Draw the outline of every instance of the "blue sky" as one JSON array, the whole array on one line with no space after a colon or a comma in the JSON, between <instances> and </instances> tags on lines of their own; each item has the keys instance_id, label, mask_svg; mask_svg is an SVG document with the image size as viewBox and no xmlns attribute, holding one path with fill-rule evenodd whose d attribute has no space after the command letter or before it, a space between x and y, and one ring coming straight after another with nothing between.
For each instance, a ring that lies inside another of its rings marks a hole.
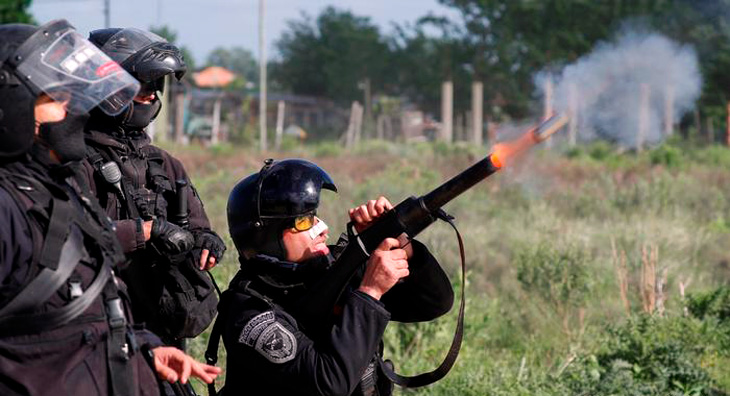
<instances>
[{"instance_id":1,"label":"blue sky","mask_svg":"<svg viewBox=\"0 0 730 396\"><path fill-rule=\"evenodd\" d=\"M110 0L111 27L135 27L147 29L151 26L167 25L178 33L178 44L189 47L197 62L203 62L208 53L217 46L231 47L240 46L250 50L258 58L258 0ZM399 24L413 23L420 17L430 12L440 15L455 16L455 12L438 4L437 0L326 0L266 0L266 38L269 57L275 56L273 43L286 28L286 21L300 18L301 11L316 17L328 4L348 10L358 15L368 17L381 28L381 32L390 32L392 21ZM29 10L40 24L58 18L66 18L83 34L104 26L103 0L34 0Z\"/></svg>"}]
</instances>

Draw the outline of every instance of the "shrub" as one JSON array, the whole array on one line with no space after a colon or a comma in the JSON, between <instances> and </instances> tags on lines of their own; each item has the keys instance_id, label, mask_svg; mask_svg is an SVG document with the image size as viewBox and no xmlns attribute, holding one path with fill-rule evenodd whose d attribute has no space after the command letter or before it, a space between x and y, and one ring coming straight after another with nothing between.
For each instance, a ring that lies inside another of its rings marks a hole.
<instances>
[{"instance_id":1,"label":"shrub","mask_svg":"<svg viewBox=\"0 0 730 396\"><path fill-rule=\"evenodd\" d=\"M608 159L610 156L614 155L615 149L612 145L603 141L599 141L592 144L588 147L588 154L592 159L600 161Z\"/></svg>"},{"instance_id":2,"label":"shrub","mask_svg":"<svg viewBox=\"0 0 730 396\"><path fill-rule=\"evenodd\" d=\"M323 142L316 145L314 149L314 157L337 157L341 155L343 149L341 145L337 142L331 142Z\"/></svg>"},{"instance_id":3,"label":"shrub","mask_svg":"<svg viewBox=\"0 0 730 396\"><path fill-rule=\"evenodd\" d=\"M726 322L730 322L730 287L724 286L712 291L703 293L692 294L688 296L688 301L687 305L688 309L692 315L700 319L708 317L715 317L721 321Z\"/></svg>"},{"instance_id":4,"label":"shrub","mask_svg":"<svg viewBox=\"0 0 730 396\"><path fill-rule=\"evenodd\" d=\"M662 165L671 168L679 168L683 164L684 160L681 149L665 144L653 150L649 154L650 163L653 165Z\"/></svg>"},{"instance_id":5,"label":"shrub","mask_svg":"<svg viewBox=\"0 0 730 396\"><path fill-rule=\"evenodd\" d=\"M600 348L594 354L584 357L566 374L566 381L576 394L621 395L711 395L718 394L713 388L714 384L709 374L701 365L701 358L708 348L707 340L713 336L702 322L691 318L681 317L660 318L656 316L643 315L632 318L623 325L610 326L599 341Z\"/></svg>"},{"instance_id":6,"label":"shrub","mask_svg":"<svg viewBox=\"0 0 730 396\"><path fill-rule=\"evenodd\" d=\"M569 337L575 335L570 326L570 319L577 316L579 320L578 327L582 329L582 316L578 311L584 307L590 287L590 278L586 264L587 259L584 251L573 247L561 249L554 248L546 244L542 244L533 249L526 249L517 254L517 277L524 290L530 294L536 295L549 304L556 313L561 317L563 330Z\"/></svg>"}]
</instances>

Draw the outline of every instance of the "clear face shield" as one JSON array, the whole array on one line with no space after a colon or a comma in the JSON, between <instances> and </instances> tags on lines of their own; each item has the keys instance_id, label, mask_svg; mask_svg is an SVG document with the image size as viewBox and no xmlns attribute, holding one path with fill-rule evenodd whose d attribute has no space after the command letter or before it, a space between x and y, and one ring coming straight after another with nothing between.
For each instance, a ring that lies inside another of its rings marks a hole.
<instances>
[{"instance_id":1,"label":"clear face shield","mask_svg":"<svg viewBox=\"0 0 730 396\"><path fill-rule=\"evenodd\" d=\"M140 89L140 83L125 71L114 61L79 34L65 20L51 22L43 26L20 47L13 58L18 75L33 85L35 89L46 94L54 100L67 103L66 107L69 112L79 114L86 113L97 106L106 114L117 115L130 103Z\"/></svg>"}]
</instances>

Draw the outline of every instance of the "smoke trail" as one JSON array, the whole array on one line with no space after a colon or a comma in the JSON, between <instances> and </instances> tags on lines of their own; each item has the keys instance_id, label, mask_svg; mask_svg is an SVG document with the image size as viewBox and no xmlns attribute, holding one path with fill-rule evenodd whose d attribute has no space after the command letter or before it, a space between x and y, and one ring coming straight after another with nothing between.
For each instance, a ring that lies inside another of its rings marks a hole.
<instances>
[{"instance_id":1,"label":"smoke trail","mask_svg":"<svg viewBox=\"0 0 730 396\"><path fill-rule=\"evenodd\" d=\"M569 112L573 108L577 109L579 140L589 140L596 137L612 141L627 147L637 147L639 128L644 131L643 143L648 144L657 144L665 138L663 128L668 96L674 100L669 100L673 124L677 122L682 115L693 109L701 91L701 76L696 53L692 47L678 44L659 34L628 32L620 35L615 42L598 44L594 51L556 73L540 72L534 80L543 97L546 79L551 77L554 82L553 104L556 111ZM646 106L642 106L642 91Z\"/></svg>"}]
</instances>

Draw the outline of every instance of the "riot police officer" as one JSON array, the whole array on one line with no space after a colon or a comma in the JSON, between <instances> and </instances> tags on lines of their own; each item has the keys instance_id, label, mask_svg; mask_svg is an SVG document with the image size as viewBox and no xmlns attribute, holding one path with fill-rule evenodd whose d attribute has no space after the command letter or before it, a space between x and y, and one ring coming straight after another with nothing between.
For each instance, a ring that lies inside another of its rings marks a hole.
<instances>
[{"instance_id":1,"label":"riot police officer","mask_svg":"<svg viewBox=\"0 0 730 396\"><path fill-rule=\"evenodd\" d=\"M382 349L382 337L389 320L412 322L431 320L447 312L453 303L453 292L448 278L425 246L415 240L406 246L397 239L386 238L369 259L364 272L357 274L339 302L332 322L305 327L293 308L329 267L343 244L327 246L328 226L317 215L321 189L336 191L335 183L323 169L308 161L296 159L278 161L268 160L261 171L245 178L236 185L229 196L227 212L230 232L239 254L241 267L223 295L214 332L221 332L227 354L227 375L224 394L347 395L390 395L393 386L378 368L377 360ZM386 198L381 197L349 211L350 218L360 231L392 207Z\"/></svg>"},{"instance_id":2,"label":"riot police officer","mask_svg":"<svg viewBox=\"0 0 730 396\"><path fill-rule=\"evenodd\" d=\"M211 279L203 270L209 269L222 259L226 245L211 228L202 204L181 163L167 152L151 144L145 129L158 114L162 105L158 96L164 89L166 76L173 76L179 80L187 70L180 50L153 33L133 28L111 28L93 31L88 39L142 83L140 92L120 114L111 116L94 109L86 129L87 158L85 162L85 174L90 187L114 222L117 235L132 264L121 275L129 284L134 316L170 342L177 343L184 337L194 337L203 331L214 317L217 301Z\"/></svg>"},{"instance_id":3,"label":"riot police officer","mask_svg":"<svg viewBox=\"0 0 730 396\"><path fill-rule=\"evenodd\" d=\"M144 357L149 357L159 376L172 381L180 379L184 382L191 373L210 383L220 370L196 362L176 349L162 346L158 338L138 327L132 327L124 295L124 285L115 278L114 271L124 258L109 221L98 205L76 182L75 162L83 158L85 151L82 132L75 118L70 126L66 121L66 111L82 114L94 107L111 114L117 113L138 91L138 83L115 63L76 32L66 20L56 20L39 27L21 24L0 25L0 162L0 221L4 228L0 238L0 395L152 395L157 393L156 380Z\"/></svg>"}]
</instances>

